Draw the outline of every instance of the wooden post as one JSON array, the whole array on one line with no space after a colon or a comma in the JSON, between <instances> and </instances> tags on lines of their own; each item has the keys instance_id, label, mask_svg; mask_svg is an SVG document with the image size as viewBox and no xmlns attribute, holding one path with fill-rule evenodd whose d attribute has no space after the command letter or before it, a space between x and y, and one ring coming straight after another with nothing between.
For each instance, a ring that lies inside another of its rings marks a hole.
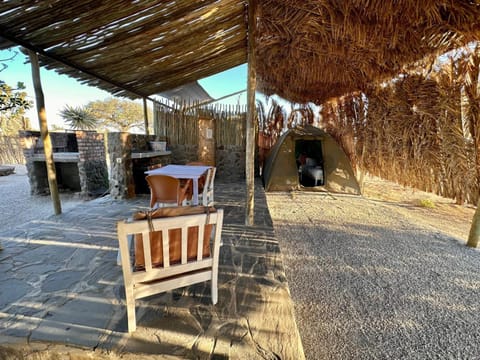
<instances>
[{"instance_id":1,"label":"wooden post","mask_svg":"<svg viewBox=\"0 0 480 360\"><path fill-rule=\"evenodd\" d=\"M148 112L147 104L147 100L144 96L143 100L144 118L145 133L148 137L149 133L149 129Z\"/></svg>"},{"instance_id":2,"label":"wooden post","mask_svg":"<svg viewBox=\"0 0 480 360\"><path fill-rule=\"evenodd\" d=\"M248 5L248 74L247 97L246 142L246 225L254 225L254 184L255 130L255 112L256 68L255 45L256 20L255 16L256 0L249 0Z\"/></svg>"},{"instance_id":3,"label":"wooden post","mask_svg":"<svg viewBox=\"0 0 480 360\"><path fill-rule=\"evenodd\" d=\"M478 51L479 51L478 45L475 49L475 53L470 60L474 64L472 72L472 84L465 89L467 92L473 125L471 128L474 130L472 134L474 142L476 158L477 180L478 182L480 179L480 114L478 110L478 106L475 105L475 101L480 93L480 82L478 81L480 62ZM467 246L477 248L480 236L480 199L479 199L475 213L472 222L467 243Z\"/></svg>"},{"instance_id":4,"label":"wooden post","mask_svg":"<svg viewBox=\"0 0 480 360\"><path fill-rule=\"evenodd\" d=\"M35 93L36 95L36 102L39 122L42 142L43 141L49 187L55 215L61 214L61 204L58 189L56 175L55 164L53 158L53 154L51 140L49 134L45 107L44 96L40 79L40 71L37 53L29 49L28 51L32 70L32 75Z\"/></svg>"},{"instance_id":5,"label":"wooden post","mask_svg":"<svg viewBox=\"0 0 480 360\"><path fill-rule=\"evenodd\" d=\"M467 244L467 246L471 247L476 248L478 244L480 236L480 199L477 205L477 208L473 217L472 224L470 230L468 239Z\"/></svg>"}]
</instances>

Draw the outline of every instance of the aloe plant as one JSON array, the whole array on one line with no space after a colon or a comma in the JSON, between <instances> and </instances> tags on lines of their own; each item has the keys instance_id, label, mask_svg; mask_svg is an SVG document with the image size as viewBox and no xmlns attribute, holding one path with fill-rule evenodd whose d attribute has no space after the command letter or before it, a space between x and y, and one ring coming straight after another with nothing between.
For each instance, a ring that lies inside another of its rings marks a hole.
<instances>
[{"instance_id":1,"label":"aloe plant","mask_svg":"<svg viewBox=\"0 0 480 360\"><path fill-rule=\"evenodd\" d=\"M61 110L60 115L64 120L72 129L79 130L89 130L97 128L97 122L96 118L92 115L90 111L84 107L75 107L67 105Z\"/></svg>"}]
</instances>

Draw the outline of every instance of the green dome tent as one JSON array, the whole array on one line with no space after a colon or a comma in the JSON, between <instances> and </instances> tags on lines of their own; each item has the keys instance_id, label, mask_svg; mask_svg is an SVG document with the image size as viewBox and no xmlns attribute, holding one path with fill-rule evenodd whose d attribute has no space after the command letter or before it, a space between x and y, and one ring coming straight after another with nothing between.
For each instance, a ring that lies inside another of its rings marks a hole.
<instances>
[{"instance_id":1,"label":"green dome tent","mask_svg":"<svg viewBox=\"0 0 480 360\"><path fill-rule=\"evenodd\" d=\"M265 191L283 191L318 188L318 189L338 193L361 194L360 187L355 177L350 161L341 147L330 135L321 129L311 126L300 128L290 129L280 137L272 148L265 162L263 172Z\"/></svg>"}]
</instances>

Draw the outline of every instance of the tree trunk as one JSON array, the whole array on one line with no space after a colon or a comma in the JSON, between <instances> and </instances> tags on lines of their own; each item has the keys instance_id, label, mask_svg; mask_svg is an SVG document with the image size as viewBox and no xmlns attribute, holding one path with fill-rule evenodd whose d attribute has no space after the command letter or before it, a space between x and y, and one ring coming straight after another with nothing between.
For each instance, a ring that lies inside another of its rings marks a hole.
<instances>
[{"instance_id":1,"label":"tree trunk","mask_svg":"<svg viewBox=\"0 0 480 360\"><path fill-rule=\"evenodd\" d=\"M467 242L467 246L471 247L476 248L478 244L480 236L480 200L478 204L477 203L477 208L473 217L472 224L470 230L469 237Z\"/></svg>"},{"instance_id":2,"label":"tree trunk","mask_svg":"<svg viewBox=\"0 0 480 360\"><path fill-rule=\"evenodd\" d=\"M47 170L48 181L50 193L54 208L55 215L61 214L61 204L58 190L55 165L53 158L52 145L48 130L47 120L45 106L44 97L40 79L40 72L38 58L37 54L33 50L28 50L32 71L32 75L36 98L36 102L40 128L41 136L44 146L44 151Z\"/></svg>"}]
</instances>

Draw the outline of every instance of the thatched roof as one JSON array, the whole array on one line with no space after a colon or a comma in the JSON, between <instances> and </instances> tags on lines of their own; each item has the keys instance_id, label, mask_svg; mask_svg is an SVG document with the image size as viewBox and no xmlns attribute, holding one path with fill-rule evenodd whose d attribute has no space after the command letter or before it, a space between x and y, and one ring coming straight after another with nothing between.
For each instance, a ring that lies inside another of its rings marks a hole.
<instances>
[{"instance_id":1,"label":"thatched roof","mask_svg":"<svg viewBox=\"0 0 480 360\"><path fill-rule=\"evenodd\" d=\"M246 0L99 1L42 0L38 1L9 1L0 3L0 35L7 40L0 41L0 49L12 46L12 41L34 49L51 58L40 57L43 65L120 96L139 97L159 93L239 65L247 61L247 21ZM268 94L276 93L292 101L303 102L313 101L319 103L328 98L351 91L364 89L369 83L395 76L404 66L431 54L444 52L480 38L480 0L363 0L258 0L257 9L258 30L256 34L258 89Z\"/></svg>"},{"instance_id":2,"label":"thatched roof","mask_svg":"<svg viewBox=\"0 0 480 360\"><path fill-rule=\"evenodd\" d=\"M329 0L270 0L259 2L258 47L258 75L261 89L268 94L277 93L291 100L302 102L308 101L321 102L327 98L340 95L353 90L363 90L371 82L391 77L399 73L403 66L418 60L429 54L441 53L480 38L480 2L472 0L351 0L347 1Z\"/></svg>"},{"instance_id":3,"label":"thatched roof","mask_svg":"<svg viewBox=\"0 0 480 360\"><path fill-rule=\"evenodd\" d=\"M101 88L117 96L147 97L223 71L246 62L246 43L245 6L243 1L233 0L173 1L77 0L43 0L39 1L9 1L0 3L0 36L11 41L0 41L0 48L6 48L14 42L31 47L52 58L40 57L41 65L78 79L83 83Z\"/></svg>"}]
</instances>

